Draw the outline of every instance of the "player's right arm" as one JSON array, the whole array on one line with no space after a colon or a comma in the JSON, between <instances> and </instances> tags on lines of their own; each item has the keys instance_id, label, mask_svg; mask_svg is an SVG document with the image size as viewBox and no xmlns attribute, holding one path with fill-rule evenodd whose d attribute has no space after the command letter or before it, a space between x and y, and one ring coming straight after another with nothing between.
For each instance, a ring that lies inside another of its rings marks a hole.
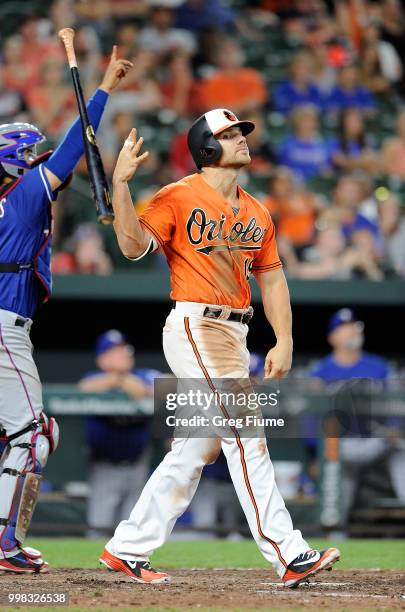
<instances>
[{"instance_id":1,"label":"player's right arm","mask_svg":"<svg viewBox=\"0 0 405 612\"><path fill-rule=\"evenodd\" d=\"M113 174L113 197L112 202L115 215L114 226L119 246L124 256L130 259L137 259L153 249L156 245L153 237L149 232L140 222L134 207L128 184L133 177L138 167L145 161L149 154L147 151L139 155L143 142L143 137L138 138L135 127L130 133L121 150Z\"/></svg>"}]
</instances>

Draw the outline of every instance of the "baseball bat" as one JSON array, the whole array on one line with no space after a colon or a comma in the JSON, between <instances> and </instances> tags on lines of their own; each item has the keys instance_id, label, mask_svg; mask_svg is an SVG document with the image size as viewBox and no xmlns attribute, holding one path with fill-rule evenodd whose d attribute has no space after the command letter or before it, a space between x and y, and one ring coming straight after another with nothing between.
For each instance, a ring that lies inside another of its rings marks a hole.
<instances>
[{"instance_id":1,"label":"baseball bat","mask_svg":"<svg viewBox=\"0 0 405 612\"><path fill-rule=\"evenodd\" d=\"M72 28L62 28L58 34L64 44L70 69L82 127L84 147L91 188L97 214L98 221L103 224L111 224L114 220L114 215L109 187L93 128L89 120L81 85L73 41L75 33Z\"/></svg>"}]
</instances>

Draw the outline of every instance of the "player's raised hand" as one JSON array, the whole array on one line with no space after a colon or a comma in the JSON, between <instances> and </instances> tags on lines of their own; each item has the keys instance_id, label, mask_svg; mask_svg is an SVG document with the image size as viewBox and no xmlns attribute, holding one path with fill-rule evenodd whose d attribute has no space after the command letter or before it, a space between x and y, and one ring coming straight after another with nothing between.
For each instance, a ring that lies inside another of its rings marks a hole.
<instances>
[{"instance_id":1,"label":"player's raised hand","mask_svg":"<svg viewBox=\"0 0 405 612\"><path fill-rule=\"evenodd\" d=\"M109 64L108 65L99 89L102 89L108 93L111 93L118 85L128 72L133 66L133 63L128 60L117 58L117 46L114 44L112 51Z\"/></svg>"},{"instance_id":2,"label":"player's raised hand","mask_svg":"<svg viewBox=\"0 0 405 612\"><path fill-rule=\"evenodd\" d=\"M141 137L137 139L137 129L133 127L120 152L113 174L113 183L129 181L133 176L138 168L145 160L148 156L150 152L144 152L143 154L139 155L144 139Z\"/></svg>"},{"instance_id":3,"label":"player's raised hand","mask_svg":"<svg viewBox=\"0 0 405 612\"><path fill-rule=\"evenodd\" d=\"M284 344L279 342L268 353L265 360L264 377L266 379L278 379L283 378L287 375L291 368L292 360L292 345L288 343Z\"/></svg>"}]
</instances>

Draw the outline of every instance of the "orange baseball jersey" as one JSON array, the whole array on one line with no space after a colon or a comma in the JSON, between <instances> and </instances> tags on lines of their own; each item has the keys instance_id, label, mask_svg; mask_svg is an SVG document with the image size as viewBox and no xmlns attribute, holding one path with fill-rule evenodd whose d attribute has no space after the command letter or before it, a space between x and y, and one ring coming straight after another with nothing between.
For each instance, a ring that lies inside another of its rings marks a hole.
<instances>
[{"instance_id":1,"label":"orange baseball jersey","mask_svg":"<svg viewBox=\"0 0 405 612\"><path fill-rule=\"evenodd\" d=\"M278 255L275 237L275 229L269 211L253 197L238 186L240 211L235 215L229 203L205 181L201 174L196 173L163 188L158 192L140 217L140 221L163 248L171 271L171 299L178 301L187 301L230 306L234 308L248 308L251 295L248 279L251 272L265 272L282 266Z\"/></svg>"}]
</instances>

